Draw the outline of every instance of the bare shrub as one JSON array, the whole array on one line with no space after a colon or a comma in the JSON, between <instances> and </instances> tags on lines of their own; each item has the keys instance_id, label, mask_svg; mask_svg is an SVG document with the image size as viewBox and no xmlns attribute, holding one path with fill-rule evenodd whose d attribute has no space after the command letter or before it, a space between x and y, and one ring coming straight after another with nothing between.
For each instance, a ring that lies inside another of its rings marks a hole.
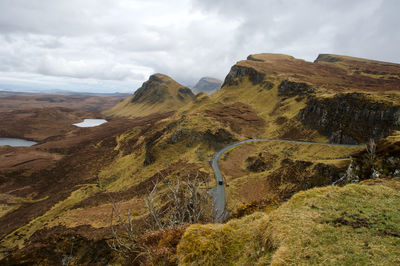
<instances>
[{"instance_id":1,"label":"bare shrub","mask_svg":"<svg viewBox=\"0 0 400 266\"><path fill-rule=\"evenodd\" d=\"M156 206L157 192L160 185L159 181L156 182L151 192L146 196L146 206L150 214L151 221L150 224L153 229L162 229L166 227L170 227L179 226L187 223L212 222L212 214L210 198L207 192L208 188L207 178L200 176L198 172L195 176L187 175L183 178L178 176L172 176L164 179L163 184L166 188L166 197L164 206Z\"/></svg>"},{"instance_id":2,"label":"bare shrub","mask_svg":"<svg viewBox=\"0 0 400 266\"><path fill-rule=\"evenodd\" d=\"M111 249L117 252L126 258L130 257L137 252L137 247L135 239L134 226L134 222L129 209L128 209L126 218L124 218L121 212L116 203L112 199L112 208L110 220L110 227L112 234L112 239L109 241L107 243ZM114 217L118 220L119 226L118 228L113 222Z\"/></svg>"},{"instance_id":3,"label":"bare shrub","mask_svg":"<svg viewBox=\"0 0 400 266\"><path fill-rule=\"evenodd\" d=\"M213 210L208 193L208 181L206 176L198 174L194 175L187 175L183 177L172 175L162 181L159 179L154 182L152 188L146 196L145 201L146 207L149 213L146 222L150 229L155 230L165 230L170 228L174 228L194 223L207 222L213 222L212 218ZM135 223L129 209L126 215L122 214L116 203L112 199L112 209L110 223L112 238L108 243L111 249L133 262L140 257L144 257L151 261L152 252L149 253L149 249L137 242L138 237L135 233ZM118 225L113 224L116 219ZM161 172L159 176L163 177Z\"/></svg>"}]
</instances>

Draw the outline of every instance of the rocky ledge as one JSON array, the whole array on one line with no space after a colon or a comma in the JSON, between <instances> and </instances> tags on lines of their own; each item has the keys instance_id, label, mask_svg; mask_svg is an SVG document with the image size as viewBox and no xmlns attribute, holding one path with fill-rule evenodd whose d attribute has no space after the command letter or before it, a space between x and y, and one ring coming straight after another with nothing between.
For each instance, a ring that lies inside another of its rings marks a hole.
<instances>
[{"instance_id":1,"label":"rocky ledge","mask_svg":"<svg viewBox=\"0 0 400 266\"><path fill-rule=\"evenodd\" d=\"M317 130L324 135L329 137L331 143L342 143L346 144L367 143L371 138L378 140L389 135L395 130L400 130L400 107L381 102L373 102L364 95L359 93L351 93L347 94L339 94L331 98L325 98L319 99L315 97L308 97L307 106L298 113L297 119L307 125Z\"/></svg>"}]
</instances>

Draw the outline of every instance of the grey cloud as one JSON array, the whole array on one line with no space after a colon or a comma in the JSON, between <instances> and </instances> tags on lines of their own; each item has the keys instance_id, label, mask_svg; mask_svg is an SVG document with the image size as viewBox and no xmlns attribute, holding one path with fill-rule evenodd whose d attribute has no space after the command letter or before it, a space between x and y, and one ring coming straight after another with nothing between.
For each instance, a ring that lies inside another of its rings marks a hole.
<instances>
[{"instance_id":1,"label":"grey cloud","mask_svg":"<svg viewBox=\"0 0 400 266\"><path fill-rule=\"evenodd\" d=\"M246 1L237 0L229 1L218 0L214 1L206 0L197 0L196 5L207 12L214 12L226 18L237 18L241 19L241 25L235 33L237 37L235 41L237 49L248 50L261 47L252 44L256 36L264 41L272 52L284 52L307 59L311 60L319 53L327 52L332 53L338 53L375 59L400 62L400 56L397 52L399 43L400 32L398 28L400 21L396 11L400 10L400 2L395 0L356 0L352 1L342 0L331 1L325 0L305 0L299 1L281 0L259 1L252 0Z\"/></svg>"},{"instance_id":2,"label":"grey cloud","mask_svg":"<svg viewBox=\"0 0 400 266\"><path fill-rule=\"evenodd\" d=\"M1 0L0 5L0 81L15 78L14 73L35 75L35 83L47 77L46 84L53 83L55 87L67 82L78 88L98 86L102 89L118 90L118 86L126 90L138 86L152 73L159 72L169 75L185 85L193 85L201 76L211 76L222 79L236 61L244 59L249 54L266 52L285 53L311 61L320 53L336 53L389 61L400 62L398 50L400 35L398 29L400 19L396 12L400 9L400 2L395 0L304 0L300 1L286 0L172 0L168 1L156 0L56 0Z\"/></svg>"}]
</instances>

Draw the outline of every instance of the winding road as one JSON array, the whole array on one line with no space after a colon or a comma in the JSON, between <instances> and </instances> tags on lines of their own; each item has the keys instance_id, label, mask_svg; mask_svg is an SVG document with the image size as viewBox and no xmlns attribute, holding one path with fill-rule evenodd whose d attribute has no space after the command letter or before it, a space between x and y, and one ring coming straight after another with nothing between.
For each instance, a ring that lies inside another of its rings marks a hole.
<instances>
[{"instance_id":1,"label":"winding road","mask_svg":"<svg viewBox=\"0 0 400 266\"><path fill-rule=\"evenodd\" d=\"M317 142L301 141L278 139L248 139L228 145L221 150L215 153L212 162L212 167L216 177L217 185L216 187L210 190L210 194L211 194L213 198L213 202L215 217L216 222L222 222L226 218L227 214L226 209L225 186L218 164L218 161L222 154L228 150L235 147L246 143L257 142L268 142L275 141L291 143L308 144L318 145L335 146L358 147L365 147L365 145L341 144L325 143Z\"/></svg>"}]
</instances>

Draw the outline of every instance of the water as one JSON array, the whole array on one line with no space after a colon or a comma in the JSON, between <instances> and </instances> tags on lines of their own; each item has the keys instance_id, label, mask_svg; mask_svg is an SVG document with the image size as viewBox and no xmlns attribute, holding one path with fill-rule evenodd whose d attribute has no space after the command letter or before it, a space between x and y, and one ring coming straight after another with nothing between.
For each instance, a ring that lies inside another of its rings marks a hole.
<instances>
[{"instance_id":1,"label":"water","mask_svg":"<svg viewBox=\"0 0 400 266\"><path fill-rule=\"evenodd\" d=\"M9 138L0 138L0 146L9 145L9 146L18 147L28 147L37 144L37 142L27 140L23 139Z\"/></svg>"},{"instance_id":2,"label":"water","mask_svg":"<svg viewBox=\"0 0 400 266\"><path fill-rule=\"evenodd\" d=\"M102 124L106 123L109 121L102 119L84 119L84 121L80 123L78 123L72 124L78 127L93 127L98 126Z\"/></svg>"}]
</instances>

